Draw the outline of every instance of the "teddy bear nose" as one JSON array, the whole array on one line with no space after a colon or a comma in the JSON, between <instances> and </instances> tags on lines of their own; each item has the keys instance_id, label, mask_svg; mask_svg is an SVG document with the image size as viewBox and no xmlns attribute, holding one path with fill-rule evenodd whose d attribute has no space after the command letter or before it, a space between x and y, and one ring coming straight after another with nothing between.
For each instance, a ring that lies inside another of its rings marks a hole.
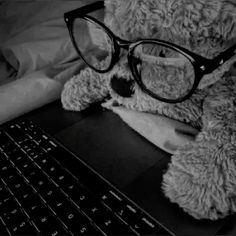
<instances>
[{"instance_id":1,"label":"teddy bear nose","mask_svg":"<svg viewBox=\"0 0 236 236\"><path fill-rule=\"evenodd\" d=\"M134 82L133 80L127 80L127 79L115 76L114 75L111 79L111 88L119 95L123 97L131 97L134 93L134 92L133 88Z\"/></svg>"}]
</instances>

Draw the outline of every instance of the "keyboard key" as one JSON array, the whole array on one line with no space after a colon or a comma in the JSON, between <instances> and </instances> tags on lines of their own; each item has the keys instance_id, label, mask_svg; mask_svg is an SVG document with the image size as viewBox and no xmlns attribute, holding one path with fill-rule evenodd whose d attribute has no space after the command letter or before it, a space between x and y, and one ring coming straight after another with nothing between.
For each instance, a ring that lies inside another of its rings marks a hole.
<instances>
[{"instance_id":1,"label":"keyboard key","mask_svg":"<svg viewBox=\"0 0 236 236\"><path fill-rule=\"evenodd\" d=\"M48 227L48 223L49 225L53 218L53 216L52 211L44 205L39 203L31 207L29 211L28 211L30 218L34 223L39 231L43 231L44 229Z\"/></svg>"},{"instance_id":2,"label":"keyboard key","mask_svg":"<svg viewBox=\"0 0 236 236\"><path fill-rule=\"evenodd\" d=\"M9 156L9 152L10 154L13 150L14 152L15 147L14 143L10 142L4 145L1 145L1 148L4 153L8 156Z\"/></svg>"},{"instance_id":3,"label":"keyboard key","mask_svg":"<svg viewBox=\"0 0 236 236\"><path fill-rule=\"evenodd\" d=\"M11 186L10 188L12 192L17 199L20 199L21 198L23 194L27 193L28 191L32 191L30 187L24 182L20 182L16 183L17 184Z\"/></svg>"},{"instance_id":4,"label":"keyboard key","mask_svg":"<svg viewBox=\"0 0 236 236\"><path fill-rule=\"evenodd\" d=\"M7 192L6 188L5 188L3 183L2 182L0 177L0 196L4 196L8 193ZM1 198L0 200L1 202Z\"/></svg>"},{"instance_id":5,"label":"keyboard key","mask_svg":"<svg viewBox=\"0 0 236 236\"><path fill-rule=\"evenodd\" d=\"M37 158L35 161L43 170L49 166L58 164L47 154L45 152L44 154L39 157L41 158Z\"/></svg>"},{"instance_id":6,"label":"keyboard key","mask_svg":"<svg viewBox=\"0 0 236 236\"><path fill-rule=\"evenodd\" d=\"M46 155L44 155L36 161L39 166L45 171L48 176L54 180L64 173L64 171L61 167L55 160L50 157Z\"/></svg>"},{"instance_id":7,"label":"keyboard key","mask_svg":"<svg viewBox=\"0 0 236 236\"><path fill-rule=\"evenodd\" d=\"M0 151L0 163L2 159L5 159L5 155L2 151L1 153L1 148Z\"/></svg>"},{"instance_id":8,"label":"keyboard key","mask_svg":"<svg viewBox=\"0 0 236 236\"><path fill-rule=\"evenodd\" d=\"M41 194L43 198L52 209L55 210L57 208L57 204L63 202L66 198L66 197L57 187L53 186L49 189L47 189L43 192Z\"/></svg>"},{"instance_id":9,"label":"keyboard key","mask_svg":"<svg viewBox=\"0 0 236 236\"><path fill-rule=\"evenodd\" d=\"M18 223L11 226L8 226L8 229L12 235L35 235L37 231L36 232L36 228L31 225L27 220L22 220L18 222Z\"/></svg>"},{"instance_id":10,"label":"keyboard key","mask_svg":"<svg viewBox=\"0 0 236 236\"><path fill-rule=\"evenodd\" d=\"M26 176L32 186L38 191L40 191L43 187L45 185L50 182L49 181L49 180L47 176L41 171L40 170L39 168L35 167L32 172L31 172Z\"/></svg>"},{"instance_id":11,"label":"keyboard key","mask_svg":"<svg viewBox=\"0 0 236 236\"><path fill-rule=\"evenodd\" d=\"M10 235L10 233L7 229L6 226L1 217L0 218L0 235Z\"/></svg>"},{"instance_id":12,"label":"keyboard key","mask_svg":"<svg viewBox=\"0 0 236 236\"><path fill-rule=\"evenodd\" d=\"M87 207L82 207L84 212L89 218L95 222L104 217L104 215L110 214L108 212L108 211L101 203L97 202L93 201L95 202L90 202L90 204L87 204Z\"/></svg>"},{"instance_id":13,"label":"keyboard key","mask_svg":"<svg viewBox=\"0 0 236 236\"><path fill-rule=\"evenodd\" d=\"M14 175L17 173L16 169L13 168L11 164L7 161L3 159L0 162L0 177L2 177L2 179L5 179L9 177L7 176Z\"/></svg>"},{"instance_id":14,"label":"keyboard key","mask_svg":"<svg viewBox=\"0 0 236 236\"><path fill-rule=\"evenodd\" d=\"M9 160L13 163L15 163L15 161L23 158L27 156L26 155L21 149L17 147L18 148L15 148L9 152L5 154L9 157Z\"/></svg>"},{"instance_id":15,"label":"keyboard key","mask_svg":"<svg viewBox=\"0 0 236 236\"><path fill-rule=\"evenodd\" d=\"M17 199L22 207L27 211L28 211L28 209L32 206L36 204L40 201L42 200L34 193L32 188L29 186L25 187L24 186L24 190L23 188L22 191L21 195L16 196Z\"/></svg>"},{"instance_id":16,"label":"keyboard key","mask_svg":"<svg viewBox=\"0 0 236 236\"><path fill-rule=\"evenodd\" d=\"M20 130L19 126L12 124L14 125L12 125L7 128L6 129L6 133L11 136L11 138L15 140L17 142L21 142L25 140L26 138L27 140L27 135L23 132L21 131L23 130Z\"/></svg>"},{"instance_id":17,"label":"keyboard key","mask_svg":"<svg viewBox=\"0 0 236 236\"><path fill-rule=\"evenodd\" d=\"M14 145L15 146L10 147L8 150L4 150L4 154L8 157L12 159L13 157L17 155L18 157L20 149Z\"/></svg>"},{"instance_id":18,"label":"keyboard key","mask_svg":"<svg viewBox=\"0 0 236 236\"><path fill-rule=\"evenodd\" d=\"M2 216L2 217L8 213L6 212L9 212L12 208L13 205L14 207L16 203L15 202L12 197L9 193L7 193L3 196L1 196L0 205L0 216Z\"/></svg>"},{"instance_id":19,"label":"keyboard key","mask_svg":"<svg viewBox=\"0 0 236 236\"><path fill-rule=\"evenodd\" d=\"M68 235L68 231L64 228L62 224L57 218L53 217L50 217L46 219L42 219L42 221L44 221L42 226L41 231L40 233L44 235L52 236L67 235Z\"/></svg>"},{"instance_id":20,"label":"keyboard key","mask_svg":"<svg viewBox=\"0 0 236 236\"><path fill-rule=\"evenodd\" d=\"M14 142L12 140L5 132L1 131L0 132L0 150L4 151L2 152L7 152L15 147Z\"/></svg>"},{"instance_id":21,"label":"keyboard key","mask_svg":"<svg viewBox=\"0 0 236 236\"><path fill-rule=\"evenodd\" d=\"M91 203L92 205L94 201L95 201L91 195L84 187L80 186L80 187L74 189L73 192L71 192L70 196L73 201L85 212L87 209L91 207Z\"/></svg>"},{"instance_id":22,"label":"keyboard key","mask_svg":"<svg viewBox=\"0 0 236 236\"><path fill-rule=\"evenodd\" d=\"M60 183L60 186L67 195L71 197L72 196L74 191L77 189L81 188L81 186L78 181L75 178L67 179L67 177L65 183L63 179L63 183Z\"/></svg>"},{"instance_id":23,"label":"keyboard key","mask_svg":"<svg viewBox=\"0 0 236 236\"><path fill-rule=\"evenodd\" d=\"M28 152L27 154L29 158L33 161L33 163L38 165L39 167L38 163L39 159L43 158L43 157L45 154L39 147L37 151L37 148L35 148L35 149Z\"/></svg>"},{"instance_id":24,"label":"keyboard key","mask_svg":"<svg viewBox=\"0 0 236 236\"><path fill-rule=\"evenodd\" d=\"M133 229L140 234L142 235L146 234L145 235L149 234L148 235L152 234L157 233L160 235L171 235L166 230L151 219L146 216L142 216L133 226Z\"/></svg>"},{"instance_id":25,"label":"keyboard key","mask_svg":"<svg viewBox=\"0 0 236 236\"><path fill-rule=\"evenodd\" d=\"M53 225L49 225L51 226L47 229L45 229L45 233L43 232L42 231L43 236L44 234L50 236L55 236L64 235L68 235L68 233L64 228ZM55 227L50 227L53 226Z\"/></svg>"},{"instance_id":26,"label":"keyboard key","mask_svg":"<svg viewBox=\"0 0 236 236\"><path fill-rule=\"evenodd\" d=\"M84 217L75 206L66 201L64 201L62 202L57 204L57 208L54 208L55 211L57 215L70 230L74 233L79 233L79 231L82 227L86 227L87 230L89 224L89 220Z\"/></svg>"},{"instance_id":27,"label":"keyboard key","mask_svg":"<svg viewBox=\"0 0 236 236\"><path fill-rule=\"evenodd\" d=\"M30 180L30 182L36 191L41 194L45 192L47 190L51 188L52 188L53 184L51 182L47 177L47 176L42 173L37 171L35 175L34 175L29 178Z\"/></svg>"},{"instance_id":28,"label":"keyboard key","mask_svg":"<svg viewBox=\"0 0 236 236\"><path fill-rule=\"evenodd\" d=\"M24 141L20 144L20 147L25 151L23 152L29 153L33 151L39 147L36 142L30 139L28 139Z\"/></svg>"},{"instance_id":29,"label":"keyboard key","mask_svg":"<svg viewBox=\"0 0 236 236\"><path fill-rule=\"evenodd\" d=\"M127 202L128 203L124 204L123 208L120 209L117 213L124 221L131 225L137 220L140 218L141 214L141 212L133 205Z\"/></svg>"},{"instance_id":30,"label":"keyboard key","mask_svg":"<svg viewBox=\"0 0 236 236\"><path fill-rule=\"evenodd\" d=\"M16 206L11 206L8 210L8 211L4 213L2 217L6 225L9 226L9 224L12 228L12 225L16 225L17 224L23 219L27 220L26 219L26 215L20 210L19 206L18 206L14 205Z\"/></svg>"},{"instance_id":31,"label":"keyboard key","mask_svg":"<svg viewBox=\"0 0 236 236\"><path fill-rule=\"evenodd\" d=\"M24 158L16 158L18 159L14 162L15 164L15 165L21 173L22 174L27 178L29 175L31 173L36 169L38 168L26 157L22 157Z\"/></svg>"},{"instance_id":32,"label":"keyboard key","mask_svg":"<svg viewBox=\"0 0 236 236\"><path fill-rule=\"evenodd\" d=\"M59 218L63 219L62 220L67 217L66 215L67 209L66 211L67 206L69 211L70 208L71 210L70 203L67 199L61 198L63 199L58 199L56 200L55 198L55 203L51 205L51 206L53 210Z\"/></svg>"},{"instance_id":33,"label":"keyboard key","mask_svg":"<svg viewBox=\"0 0 236 236\"><path fill-rule=\"evenodd\" d=\"M62 224L54 217L48 213L41 213L41 216L37 216L37 220L36 218L34 218L34 222L37 227L40 231L41 232L45 232L45 233L49 231L49 228L51 232L52 231L56 228L60 229L59 228L60 225L62 229Z\"/></svg>"},{"instance_id":34,"label":"keyboard key","mask_svg":"<svg viewBox=\"0 0 236 236\"><path fill-rule=\"evenodd\" d=\"M32 192L28 192L30 193L26 193L21 196L23 197L19 199L19 201L21 205L30 217L31 213L34 213L36 208L40 208L43 204L41 198L34 193Z\"/></svg>"},{"instance_id":35,"label":"keyboard key","mask_svg":"<svg viewBox=\"0 0 236 236\"><path fill-rule=\"evenodd\" d=\"M111 190L106 191L105 193L101 195L101 199L105 204L107 206L111 209L112 209L112 211L116 212L120 211L123 206L123 197L122 197L117 193L113 190L109 189Z\"/></svg>"},{"instance_id":36,"label":"keyboard key","mask_svg":"<svg viewBox=\"0 0 236 236\"><path fill-rule=\"evenodd\" d=\"M38 146L35 146L35 147L31 149L28 151L27 150L27 154L31 160L35 161L42 157L44 154L45 156L45 152Z\"/></svg>"},{"instance_id":37,"label":"keyboard key","mask_svg":"<svg viewBox=\"0 0 236 236\"><path fill-rule=\"evenodd\" d=\"M72 233L76 235L103 235L101 231L100 231L90 224L85 224L83 225L78 227L74 230L72 230Z\"/></svg>"},{"instance_id":38,"label":"keyboard key","mask_svg":"<svg viewBox=\"0 0 236 236\"><path fill-rule=\"evenodd\" d=\"M45 152L50 153L55 147L53 144L55 143L48 141L50 140L45 139L43 135L42 134L40 141L38 138L37 142L39 143L40 147L41 147L43 148Z\"/></svg>"},{"instance_id":39,"label":"keyboard key","mask_svg":"<svg viewBox=\"0 0 236 236\"><path fill-rule=\"evenodd\" d=\"M131 229L117 218L115 217L111 214L106 214L97 221L96 220L96 224L105 234L112 235L134 235L134 232L131 231Z\"/></svg>"},{"instance_id":40,"label":"keyboard key","mask_svg":"<svg viewBox=\"0 0 236 236\"><path fill-rule=\"evenodd\" d=\"M71 188L78 188L79 186L79 184L77 180L69 173L65 170L64 169L60 169L60 174L58 170L58 175L55 175L53 179L60 187L61 188L67 193L69 193L71 190Z\"/></svg>"}]
</instances>

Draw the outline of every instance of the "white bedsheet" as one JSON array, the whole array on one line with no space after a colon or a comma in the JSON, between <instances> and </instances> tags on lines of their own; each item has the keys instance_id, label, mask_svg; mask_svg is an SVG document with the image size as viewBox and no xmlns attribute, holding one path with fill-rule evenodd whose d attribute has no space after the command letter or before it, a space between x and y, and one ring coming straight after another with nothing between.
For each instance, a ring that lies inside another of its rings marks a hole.
<instances>
[{"instance_id":1,"label":"white bedsheet","mask_svg":"<svg viewBox=\"0 0 236 236\"><path fill-rule=\"evenodd\" d=\"M84 67L83 61L76 61L64 64L57 66L45 68L41 70L36 71L26 75L19 79L14 80L1 86L0 87L0 124L10 120L17 117L46 104L59 99L63 86L64 82L73 76L73 75L78 73L80 69Z\"/></svg>"},{"instance_id":2,"label":"white bedsheet","mask_svg":"<svg viewBox=\"0 0 236 236\"><path fill-rule=\"evenodd\" d=\"M12 81L16 78L17 71L9 64L3 56L2 55L0 50L0 86L6 83L8 83Z\"/></svg>"}]
</instances>

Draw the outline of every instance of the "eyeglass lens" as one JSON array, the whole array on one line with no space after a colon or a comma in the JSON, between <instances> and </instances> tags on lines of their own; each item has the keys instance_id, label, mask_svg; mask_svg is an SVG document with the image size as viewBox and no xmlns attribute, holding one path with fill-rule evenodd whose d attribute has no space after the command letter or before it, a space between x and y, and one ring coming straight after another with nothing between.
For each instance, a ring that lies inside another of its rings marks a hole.
<instances>
[{"instance_id":1,"label":"eyeglass lens","mask_svg":"<svg viewBox=\"0 0 236 236\"><path fill-rule=\"evenodd\" d=\"M135 65L140 78L146 89L150 91L154 94L162 98L167 99L173 100L181 98L188 94L193 87L195 79L195 73L194 68L189 59L182 54L175 50L169 47L163 46L157 43L142 43L135 47L134 51L132 56L136 58L139 63Z\"/></svg>"},{"instance_id":2,"label":"eyeglass lens","mask_svg":"<svg viewBox=\"0 0 236 236\"><path fill-rule=\"evenodd\" d=\"M79 18L75 18L73 25L73 33L74 39L79 50L85 61L91 66L99 70L106 70L110 66L112 57L112 46L110 37L106 33L101 26L85 19Z\"/></svg>"}]
</instances>

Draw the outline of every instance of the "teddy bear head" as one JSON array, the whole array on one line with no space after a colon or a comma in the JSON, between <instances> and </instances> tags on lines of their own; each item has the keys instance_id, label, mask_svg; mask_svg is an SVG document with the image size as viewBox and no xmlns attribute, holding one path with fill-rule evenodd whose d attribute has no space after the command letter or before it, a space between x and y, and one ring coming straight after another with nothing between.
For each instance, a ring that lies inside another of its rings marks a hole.
<instances>
[{"instance_id":1,"label":"teddy bear head","mask_svg":"<svg viewBox=\"0 0 236 236\"><path fill-rule=\"evenodd\" d=\"M105 24L119 39L125 40L121 44L127 42L136 42L142 39L155 39L173 43L194 53L208 59L212 59L236 43L236 27L235 4L233 0L229 1L221 0L169 0L165 1L159 0L142 1L138 0L105 0L106 9ZM209 73L205 74L191 96L183 102L177 103L171 103L159 100L151 96L143 90L135 80L127 55L127 50L121 49L118 62L114 66L106 75L110 92L112 99L107 103L107 107L114 105L120 105L132 110L144 111L161 114L190 124L197 127L202 126L203 100L209 93L212 84L221 79L232 63L235 59L235 57L225 63ZM189 60L184 57L181 53L171 49L150 43L143 44L136 46L131 57L136 61L137 68L142 68L136 71L137 77L142 77L142 81L148 81L145 85L152 92L165 98L175 99L182 93L182 95L193 86L195 76L193 66Z\"/></svg>"}]
</instances>

